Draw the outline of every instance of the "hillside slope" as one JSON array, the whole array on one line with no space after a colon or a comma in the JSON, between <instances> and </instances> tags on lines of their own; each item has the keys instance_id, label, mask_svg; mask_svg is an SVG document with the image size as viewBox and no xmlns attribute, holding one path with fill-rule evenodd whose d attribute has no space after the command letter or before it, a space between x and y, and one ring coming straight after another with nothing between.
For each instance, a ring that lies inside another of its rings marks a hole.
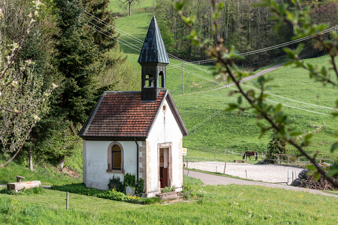
<instances>
[{"instance_id":1,"label":"hillside slope","mask_svg":"<svg viewBox=\"0 0 338 225\"><path fill-rule=\"evenodd\" d=\"M182 95L182 62L170 58L171 63L167 66L167 87L173 96L177 106L191 135L184 138L184 147L195 149L202 149L224 151L224 149L231 149L241 152L249 150L264 152L270 139L270 133L258 140L260 132L256 124L255 115L249 112L238 114L234 112L224 112L227 103L236 101L236 97L229 97L229 92L233 89L224 89L196 94L196 92L208 90L225 85L224 81L215 78L209 71L210 66L184 64L184 95ZM270 90L271 94L269 98L274 104L281 103L285 105L282 109L295 119L297 129L305 133L316 130L321 131L313 138L314 144L308 148L309 153L322 150L321 158L332 157L328 150L334 140L332 136L338 124L329 114L332 110L323 107L332 107L338 93L332 87L323 87L308 78L308 73L300 69L293 69L291 65L274 71L267 75L275 78L271 85L278 85ZM115 21L116 27L121 30L121 38L124 43L119 45L128 56L128 60L133 65L136 72L142 70L137 62L138 57L152 14L146 13L119 18ZM328 67L328 57L313 58L306 61L319 65ZM253 86L255 79L246 83L246 90Z\"/></svg>"}]
</instances>

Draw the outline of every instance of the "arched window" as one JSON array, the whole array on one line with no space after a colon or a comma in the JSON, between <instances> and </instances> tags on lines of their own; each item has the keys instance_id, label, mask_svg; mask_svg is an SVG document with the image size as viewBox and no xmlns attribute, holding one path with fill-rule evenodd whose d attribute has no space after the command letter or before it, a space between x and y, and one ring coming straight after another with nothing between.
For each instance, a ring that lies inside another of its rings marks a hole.
<instances>
[{"instance_id":1,"label":"arched window","mask_svg":"<svg viewBox=\"0 0 338 225\"><path fill-rule=\"evenodd\" d=\"M120 146L116 145L114 145L112 149L112 169L115 170L121 170L122 166L121 151L121 150Z\"/></svg>"},{"instance_id":2,"label":"arched window","mask_svg":"<svg viewBox=\"0 0 338 225\"><path fill-rule=\"evenodd\" d=\"M110 144L108 148L108 167L107 172L122 172L124 171L123 166L123 149L121 144L117 142L114 142Z\"/></svg>"}]
</instances>

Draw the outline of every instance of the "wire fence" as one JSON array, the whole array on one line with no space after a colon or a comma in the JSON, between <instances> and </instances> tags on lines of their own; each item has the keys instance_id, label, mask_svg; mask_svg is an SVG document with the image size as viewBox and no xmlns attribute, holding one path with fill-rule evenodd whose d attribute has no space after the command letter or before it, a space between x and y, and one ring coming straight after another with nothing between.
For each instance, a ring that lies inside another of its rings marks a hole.
<instances>
[{"instance_id":1,"label":"wire fence","mask_svg":"<svg viewBox=\"0 0 338 225\"><path fill-rule=\"evenodd\" d=\"M246 163L256 163L255 156L245 157L244 154L247 151L239 151L235 149L222 149L208 146L204 145L206 146L201 146L189 148L188 154L185 161L221 161L238 162L242 161ZM257 161L260 161L260 163L268 163L288 165L292 165L303 166L311 163L305 156L298 155L284 154L270 154L266 151L257 151ZM333 164L335 160L331 159L323 158L316 158L315 161L320 164L324 163L328 163Z\"/></svg>"}]
</instances>

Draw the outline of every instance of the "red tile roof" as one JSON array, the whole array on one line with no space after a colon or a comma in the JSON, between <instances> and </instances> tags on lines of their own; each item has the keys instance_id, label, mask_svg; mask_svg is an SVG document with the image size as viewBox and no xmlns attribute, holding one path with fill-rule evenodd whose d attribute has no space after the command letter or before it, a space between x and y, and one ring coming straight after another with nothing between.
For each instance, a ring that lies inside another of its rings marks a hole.
<instances>
[{"instance_id":1,"label":"red tile roof","mask_svg":"<svg viewBox=\"0 0 338 225\"><path fill-rule=\"evenodd\" d=\"M89 117L78 134L83 137L147 137L152 124L154 120L160 105L167 92L162 91L159 95L156 101L141 101L141 92L105 92L97 104Z\"/></svg>"}]
</instances>

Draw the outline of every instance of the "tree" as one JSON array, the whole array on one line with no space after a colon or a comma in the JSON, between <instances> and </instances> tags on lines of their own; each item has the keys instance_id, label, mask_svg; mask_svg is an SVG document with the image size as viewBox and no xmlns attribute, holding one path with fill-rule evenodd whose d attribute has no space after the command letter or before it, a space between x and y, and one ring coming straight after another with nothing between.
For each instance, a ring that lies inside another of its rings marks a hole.
<instances>
[{"instance_id":1,"label":"tree","mask_svg":"<svg viewBox=\"0 0 338 225\"><path fill-rule=\"evenodd\" d=\"M267 149L268 150L267 153L266 158L269 159L274 160L271 162L275 163L277 159L283 159L287 158L285 156L281 156L281 158L280 158L276 155L283 154L288 154L287 142L285 140L281 140L276 137L277 131L274 131L272 135L272 138L269 143Z\"/></svg>"},{"instance_id":2,"label":"tree","mask_svg":"<svg viewBox=\"0 0 338 225\"><path fill-rule=\"evenodd\" d=\"M282 104L274 105L269 105L266 100L269 96L265 94L266 85L272 80L261 75L256 82L257 89L253 89L245 91L241 84L241 80L250 74L240 70L235 63L235 59L242 58L233 47L229 49L223 45L224 39L220 37L218 20L225 3L216 3L216 0L211 0L212 10L212 20L214 36L216 43L215 45L209 45L210 42L204 42L198 33L193 27L196 18L184 16L182 10L187 1L176 1L175 6L181 19L184 20L190 29L190 34L188 38L196 45L205 50L208 55L214 59L216 74L222 74L227 75L229 80L233 81L237 89L231 94L239 94L237 103L231 103L226 110L237 110L240 112L250 110L255 113L258 120L257 124L261 130L261 136L265 135L267 131L275 130L277 133L275 137L293 146L300 154L304 156L310 161L312 165L308 167L314 174L315 179L319 179L321 176L328 180L334 187L338 187L338 182L334 177L338 172L338 163L336 160L327 173L316 161L317 152L312 156L307 153L306 149L311 143L312 134L307 134L299 144L297 137L303 133L292 126L293 121L282 109ZM338 86L338 67L335 58L338 54L338 47L336 43L338 40L338 34L334 31L330 32L331 40L324 41L322 31L328 28L328 23L312 24L310 14L310 6L303 5L297 0L292 1L291 5L287 3L278 3L273 0L264 0L257 5L267 7L272 15L272 19L277 21L276 26L277 31L281 24L286 24L293 28L294 38L300 38L306 36L311 35L315 41L314 47L325 49L330 57L331 68L327 69L324 67L320 68L310 63L305 63L299 59L299 55L304 46L299 44L296 50L285 48L284 51L288 54L290 61L286 65L292 64L309 72L310 78L323 85L330 85L336 89ZM332 144L330 151L333 152L338 150L338 140ZM338 111L332 113L332 117L338 117ZM243 106L243 98L250 106ZM333 107L338 108L338 99Z\"/></svg>"},{"instance_id":3,"label":"tree","mask_svg":"<svg viewBox=\"0 0 338 225\"><path fill-rule=\"evenodd\" d=\"M77 132L88 116L102 92L113 87L111 83L103 85L95 78L101 73L114 64L117 59L109 57L109 51L115 48L117 40L110 37L115 34L112 27L113 23L111 12L107 9L109 1L105 0L96 1L92 0L79 1L77 0L60 0L55 2L57 17L56 23L59 31L54 37L57 43L55 46L57 54L54 58L53 64L57 71L60 82L59 88L53 94L50 99L51 105L51 109L47 116L39 122L34 130L34 139L35 149L43 158L53 162L59 163L62 169L65 158L73 153L74 145L80 141ZM107 36L101 34L105 28L113 35Z\"/></svg>"},{"instance_id":4,"label":"tree","mask_svg":"<svg viewBox=\"0 0 338 225\"><path fill-rule=\"evenodd\" d=\"M129 8L129 17L131 14L131 6L135 4L137 2L139 5L140 1L141 0L119 0L120 4L121 2L120 7L128 8L127 7Z\"/></svg>"},{"instance_id":5,"label":"tree","mask_svg":"<svg viewBox=\"0 0 338 225\"><path fill-rule=\"evenodd\" d=\"M32 2L32 5L28 5L28 9L29 16L16 11L16 4L23 3L18 0L8 6L4 0L1 5L0 16L0 39L1 43L0 68L1 72L0 77L0 134L1 149L3 153L9 155L16 152L8 161L0 166L3 167L12 161L19 153L37 121L48 111L47 101L46 100L56 86L44 88L44 81L43 70L38 75L34 71L34 63L30 58L26 58L23 49L27 46L24 46L36 19L38 19L38 13L42 4L38 0ZM16 32L15 35L10 35L14 33L7 32L8 26L13 22L14 14L16 15L13 28ZM11 41L13 41L11 45L6 44Z\"/></svg>"}]
</instances>

